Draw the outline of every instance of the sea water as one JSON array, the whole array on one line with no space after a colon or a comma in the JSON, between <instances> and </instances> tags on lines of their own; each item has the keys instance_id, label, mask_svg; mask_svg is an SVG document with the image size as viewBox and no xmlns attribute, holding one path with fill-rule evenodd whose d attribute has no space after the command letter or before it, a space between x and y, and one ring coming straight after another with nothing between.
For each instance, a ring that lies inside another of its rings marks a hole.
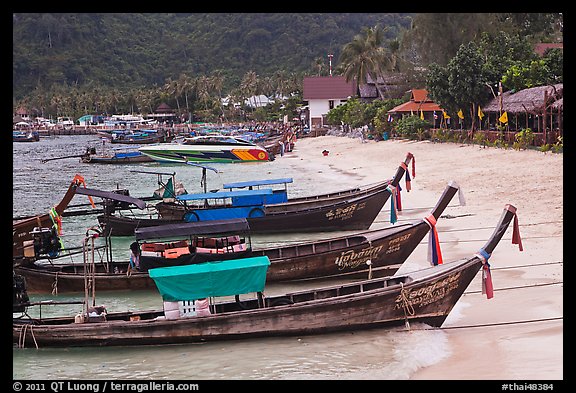
<instances>
[{"instance_id":1,"label":"sea water","mask_svg":"<svg viewBox=\"0 0 576 393\"><path fill-rule=\"evenodd\" d=\"M18 379L202 380L407 380L417 369L436 363L449 355L451 350L444 331L428 329L425 325L411 324L409 328L377 329L320 335L251 339L211 343L132 347L81 348L13 348L13 378ZM39 143L13 143L13 217L46 213L61 200L76 173L84 177L87 187L102 190L125 188L135 197L151 196L157 186L157 175L137 173L133 170L175 172L177 181L181 181L189 193L202 192L201 169L183 164L166 164L150 163L123 165L83 164L78 157L41 163L43 159L83 154L89 146L101 147L102 140L95 135L42 137ZM328 192L363 185L355 178L303 170L294 160L301 160L296 150L271 162L231 164L208 164L219 172L207 171L207 190L221 189L224 183L248 180L292 177L295 181L288 186L289 196L294 197ZM162 301L156 291L126 291L112 292L96 291L97 304L105 305L109 311L117 311L162 308ZM87 229L97 224L96 215L63 218L63 242L67 247L80 246ZM253 245L262 246L334 236L341 233L271 235L252 237ZM81 305L43 306L42 315L74 315L81 309ZM52 299L59 301L82 300L83 294L31 295L33 301ZM276 284L266 289L275 292L299 289L320 283ZM129 238L115 238L113 244L115 254L128 254ZM387 225L387 204L371 228ZM85 195L75 195L71 205L89 203Z\"/></svg>"}]
</instances>

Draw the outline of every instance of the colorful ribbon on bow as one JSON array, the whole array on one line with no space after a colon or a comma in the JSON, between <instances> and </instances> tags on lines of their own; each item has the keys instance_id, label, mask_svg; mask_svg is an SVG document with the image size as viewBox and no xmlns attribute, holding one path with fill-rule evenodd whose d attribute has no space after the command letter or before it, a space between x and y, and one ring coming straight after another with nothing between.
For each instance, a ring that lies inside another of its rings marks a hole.
<instances>
[{"instance_id":1,"label":"colorful ribbon on bow","mask_svg":"<svg viewBox=\"0 0 576 393\"><path fill-rule=\"evenodd\" d=\"M86 187L86 183L84 179L81 175L77 174L76 174L73 180L73 181L77 181L82 184L83 184L84 188L88 188ZM92 207L95 208L96 208L95 204L93 201L92 197L88 195L88 198Z\"/></svg>"},{"instance_id":2,"label":"colorful ribbon on bow","mask_svg":"<svg viewBox=\"0 0 576 393\"><path fill-rule=\"evenodd\" d=\"M65 248L64 244L60 236L62 236L62 218L58 213L54 207L49 211L49 215L53 223L53 225L57 231L58 239L60 246L60 247L63 251Z\"/></svg>"},{"instance_id":3,"label":"colorful ribbon on bow","mask_svg":"<svg viewBox=\"0 0 576 393\"><path fill-rule=\"evenodd\" d=\"M405 162L401 162L400 165L405 171L406 191L409 192L411 191L411 179L407 164ZM412 162L412 176L414 179L415 175L415 161L414 157L411 153L407 153L410 158Z\"/></svg>"},{"instance_id":4,"label":"colorful ribbon on bow","mask_svg":"<svg viewBox=\"0 0 576 393\"><path fill-rule=\"evenodd\" d=\"M424 218L424 220L430 227L428 246L428 260L432 266L436 266L443 263L442 252L441 254L440 244L436 227L436 218L432 214Z\"/></svg>"},{"instance_id":5,"label":"colorful ribbon on bow","mask_svg":"<svg viewBox=\"0 0 576 393\"><path fill-rule=\"evenodd\" d=\"M394 224L395 223L397 222L397 217L398 213L397 206L397 198L396 193L397 195L397 189L393 185L389 184L388 185L385 189L391 193L390 199L391 203L390 216L390 223Z\"/></svg>"},{"instance_id":6,"label":"colorful ribbon on bow","mask_svg":"<svg viewBox=\"0 0 576 393\"><path fill-rule=\"evenodd\" d=\"M521 239L519 231L519 227L518 218L516 214L514 216L513 231L512 240L512 244L518 244L520 252L521 251L523 251L523 248Z\"/></svg>"},{"instance_id":7,"label":"colorful ribbon on bow","mask_svg":"<svg viewBox=\"0 0 576 393\"><path fill-rule=\"evenodd\" d=\"M398 185L397 188L396 196L396 200L397 204L396 203L396 208L398 212L402 211L402 207L401 194L402 189L400 185Z\"/></svg>"},{"instance_id":8,"label":"colorful ribbon on bow","mask_svg":"<svg viewBox=\"0 0 576 393\"><path fill-rule=\"evenodd\" d=\"M488 261L491 255L484 250L485 249L480 249L476 255L482 262L482 293L486 295L487 299L491 299L493 296L493 287L490 268Z\"/></svg>"},{"instance_id":9,"label":"colorful ribbon on bow","mask_svg":"<svg viewBox=\"0 0 576 393\"><path fill-rule=\"evenodd\" d=\"M62 234L62 219L54 207L49 211L49 215L54 225L54 226L57 230L58 235L61 236Z\"/></svg>"}]
</instances>

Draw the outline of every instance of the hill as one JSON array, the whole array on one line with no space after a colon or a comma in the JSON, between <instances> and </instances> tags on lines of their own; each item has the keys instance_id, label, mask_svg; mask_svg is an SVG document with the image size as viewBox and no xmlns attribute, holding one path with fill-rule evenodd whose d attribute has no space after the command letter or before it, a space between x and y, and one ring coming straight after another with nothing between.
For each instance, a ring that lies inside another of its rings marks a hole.
<instances>
[{"instance_id":1,"label":"hill","mask_svg":"<svg viewBox=\"0 0 576 393\"><path fill-rule=\"evenodd\" d=\"M388 27L386 39L396 38L401 30L410 26L411 14L389 13L73 13L15 13L13 17L13 98L20 99L38 86L49 88L53 85L78 85L140 87L164 84L168 78L177 79L182 72L192 76L206 75L220 69L226 79L224 88L237 85L246 71L254 71L259 75L271 75L277 71L314 74L316 61L328 62L327 55L332 53L336 62L341 48L365 27L379 25Z\"/></svg>"}]
</instances>

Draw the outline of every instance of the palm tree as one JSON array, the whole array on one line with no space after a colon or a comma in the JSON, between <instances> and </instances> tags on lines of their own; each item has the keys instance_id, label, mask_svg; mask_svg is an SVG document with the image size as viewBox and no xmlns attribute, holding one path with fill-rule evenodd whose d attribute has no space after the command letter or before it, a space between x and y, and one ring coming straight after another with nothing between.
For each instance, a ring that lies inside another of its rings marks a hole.
<instances>
[{"instance_id":1,"label":"palm tree","mask_svg":"<svg viewBox=\"0 0 576 393\"><path fill-rule=\"evenodd\" d=\"M244 76L241 82L240 88L246 97L251 97L255 96L258 91L258 78L257 74L253 71L248 71ZM257 105L254 101L254 107Z\"/></svg>"},{"instance_id":2,"label":"palm tree","mask_svg":"<svg viewBox=\"0 0 576 393\"><path fill-rule=\"evenodd\" d=\"M162 87L164 92L170 97L171 97L175 98L178 110L178 115L181 112L179 100L178 98L180 94L181 90L179 80L173 80L170 76Z\"/></svg>"},{"instance_id":3,"label":"palm tree","mask_svg":"<svg viewBox=\"0 0 576 393\"><path fill-rule=\"evenodd\" d=\"M191 90L193 90L194 86L194 80L189 75L182 73L179 77L178 81L179 85L179 87L181 90L181 94L183 93L185 97L186 107L187 112L188 120L191 120L191 115L190 111L188 95Z\"/></svg>"},{"instance_id":4,"label":"palm tree","mask_svg":"<svg viewBox=\"0 0 576 393\"><path fill-rule=\"evenodd\" d=\"M353 40L345 45L342 50L339 60L343 68L343 73L348 83L351 79L355 79L359 88L361 84L366 84L369 77L376 82L383 72L384 67L388 65L389 61L386 51L382 46L384 34L384 30L378 25L372 28L364 28L361 34L355 36ZM384 98L384 95L380 89L378 83L374 83L381 97Z\"/></svg>"}]
</instances>

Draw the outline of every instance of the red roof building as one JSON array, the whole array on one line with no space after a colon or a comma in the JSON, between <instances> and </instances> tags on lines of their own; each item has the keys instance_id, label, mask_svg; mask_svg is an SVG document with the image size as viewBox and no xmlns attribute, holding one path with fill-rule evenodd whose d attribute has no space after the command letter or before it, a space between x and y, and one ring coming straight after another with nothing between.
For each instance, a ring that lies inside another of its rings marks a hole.
<instances>
[{"instance_id":1,"label":"red roof building","mask_svg":"<svg viewBox=\"0 0 576 393\"><path fill-rule=\"evenodd\" d=\"M347 82L345 76L333 76L329 77L305 77L303 81L303 100L320 99L335 99L344 100L356 95L356 87L354 82Z\"/></svg>"},{"instance_id":2,"label":"red roof building","mask_svg":"<svg viewBox=\"0 0 576 393\"><path fill-rule=\"evenodd\" d=\"M406 115L420 115L421 110L425 120L434 121L434 111L440 119L441 118L442 108L428 97L428 93L426 89L412 89L410 101L408 101L388 111L389 114L396 118L400 118Z\"/></svg>"}]
</instances>

